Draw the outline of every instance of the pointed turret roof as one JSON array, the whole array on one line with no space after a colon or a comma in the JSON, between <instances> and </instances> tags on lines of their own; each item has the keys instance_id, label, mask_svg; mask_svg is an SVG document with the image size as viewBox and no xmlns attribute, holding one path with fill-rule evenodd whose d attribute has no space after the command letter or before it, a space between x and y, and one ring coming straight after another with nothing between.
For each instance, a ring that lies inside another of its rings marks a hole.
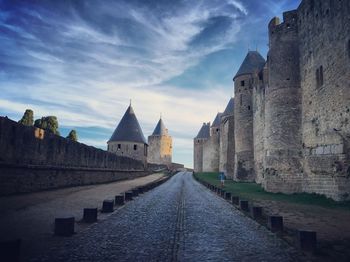
<instances>
[{"instance_id":1,"label":"pointed turret roof","mask_svg":"<svg viewBox=\"0 0 350 262\"><path fill-rule=\"evenodd\" d=\"M221 122L221 117L223 113L217 113L217 114L211 126L212 127L219 127Z\"/></svg>"},{"instance_id":2,"label":"pointed turret roof","mask_svg":"<svg viewBox=\"0 0 350 262\"><path fill-rule=\"evenodd\" d=\"M235 80L236 77L246 74L251 74L257 71L259 71L263 68L265 64L265 60L258 51L249 51L239 69L235 76L234 76L233 80Z\"/></svg>"},{"instance_id":3,"label":"pointed turret roof","mask_svg":"<svg viewBox=\"0 0 350 262\"><path fill-rule=\"evenodd\" d=\"M232 115L234 112L234 98L231 98L228 103L226 107L224 112L223 112L222 116Z\"/></svg>"},{"instance_id":4,"label":"pointed turret roof","mask_svg":"<svg viewBox=\"0 0 350 262\"><path fill-rule=\"evenodd\" d=\"M210 137L210 123L203 123L203 124L200 130L195 138L198 139L206 139Z\"/></svg>"},{"instance_id":5,"label":"pointed turret roof","mask_svg":"<svg viewBox=\"0 0 350 262\"><path fill-rule=\"evenodd\" d=\"M124 115L118 125L113 134L108 142L115 141L121 141L136 142L143 143L147 144L146 140L144 136L141 128L131 105L127 108L127 109Z\"/></svg>"},{"instance_id":6,"label":"pointed turret roof","mask_svg":"<svg viewBox=\"0 0 350 262\"><path fill-rule=\"evenodd\" d=\"M167 135L168 133L166 128L163 122L162 118L160 118L152 134L152 136L160 136Z\"/></svg>"}]
</instances>

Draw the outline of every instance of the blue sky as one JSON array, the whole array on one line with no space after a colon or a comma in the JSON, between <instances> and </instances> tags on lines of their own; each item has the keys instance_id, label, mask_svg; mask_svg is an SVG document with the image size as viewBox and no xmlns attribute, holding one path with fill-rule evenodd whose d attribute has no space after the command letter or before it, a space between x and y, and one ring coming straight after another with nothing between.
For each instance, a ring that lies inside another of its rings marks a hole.
<instances>
[{"instance_id":1,"label":"blue sky","mask_svg":"<svg viewBox=\"0 0 350 262\"><path fill-rule=\"evenodd\" d=\"M223 111L233 92L232 78L249 49L258 49L266 58L267 46L267 24L272 17L281 16L283 11L295 9L301 0L203 0L171 1L159 0L81 1L77 0L65 1L34 1L0 0L0 115L6 115L15 120L20 119L26 108L34 109L35 118L54 114L59 120L61 134L65 136L72 128L77 129L80 142L106 149L106 143L127 108L130 99L145 136L150 135L158 121L160 113L173 138L173 160L191 167L193 155L192 142L203 122L212 121L218 111Z\"/></svg>"}]
</instances>

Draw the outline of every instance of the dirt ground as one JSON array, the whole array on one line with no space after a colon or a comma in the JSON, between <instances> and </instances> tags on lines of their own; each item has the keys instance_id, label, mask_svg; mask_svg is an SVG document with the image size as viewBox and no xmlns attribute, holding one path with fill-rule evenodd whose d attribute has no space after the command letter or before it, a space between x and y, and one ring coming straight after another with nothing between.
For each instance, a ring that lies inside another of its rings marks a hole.
<instances>
[{"instance_id":1,"label":"dirt ground","mask_svg":"<svg viewBox=\"0 0 350 262\"><path fill-rule=\"evenodd\" d=\"M287 241L295 245L297 230L309 230L317 232L318 247L316 253L312 256L312 260L321 261L350 261L350 211L341 209L326 208L312 205L295 204L277 201L260 200L262 201L254 201L255 206L256 205L262 206L265 215L276 215L283 216L284 224L286 231L283 236Z\"/></svg>"}]
</instances>

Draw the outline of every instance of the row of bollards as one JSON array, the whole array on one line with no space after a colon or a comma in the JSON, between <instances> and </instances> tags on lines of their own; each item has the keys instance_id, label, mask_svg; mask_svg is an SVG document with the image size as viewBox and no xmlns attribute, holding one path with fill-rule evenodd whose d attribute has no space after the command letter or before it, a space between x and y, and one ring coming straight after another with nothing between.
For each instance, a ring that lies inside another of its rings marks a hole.
<instances>
[{"instance_id":1,"label":"row of bollards","mask_svg":"<svg viewBox=\"0 0 350 262\"><path fill-rule=\"evenodd\" d=\"M202 184L226 200L230 201L231 204L238 207L242 211L249 213L250 217L263 223L264 219L263 208L260 206L249 205L249 201L241 199L237 196L232 194L231 192L227 192L222 188L200 180L195 176L193 177ZM315 231L303 230L298 230L297 235L297 243L299 248L304 251L310 252L314 252L317 247L317 235ZM275 233L282 233L284 229L283 222L283 217L275 215L268 215L264 223L265 223L268 229Z\"/></svg>"},{"instance_id":2,"label":"row of bollards","mask_svg":"<svg viewBox=\"0 0 350 262\"><path fill-rule=\"evenodd\" d=\"M164 178L147 184L133 189L124 193L116 195L114 199L107 199L103 201L101 213L110 213L114 211L114 206L120 206L124 205L126 201L131 201L135 197L148 191L158 186L167 181L170 177L168 176ZM20 261L21 239L17 239L9 241L0 242L0 261ZM58 236L72 236L75 232L75 216L65 217L55 218L54 225L54 234ZM92 208L83 208L83 222L88 223L92 223L97 222L98 214L98 210L97 206Z\"/></svg>"}]
</instances>

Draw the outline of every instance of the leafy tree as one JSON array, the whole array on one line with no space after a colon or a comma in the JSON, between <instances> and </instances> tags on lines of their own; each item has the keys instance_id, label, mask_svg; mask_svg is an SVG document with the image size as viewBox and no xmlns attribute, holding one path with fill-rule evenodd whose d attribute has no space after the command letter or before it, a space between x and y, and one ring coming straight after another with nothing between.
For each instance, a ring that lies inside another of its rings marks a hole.
<instances>
[{"instance_id":1,"label":"leafy tree","mask_svg":"<svg viewBox=\"0 0 350 262\"><path fill-rule=\"evenodd\" d=\"M17 121L20 123L26 126L33 126L34 121L33 116L33 111L30 109L26 109L26 110L24 114L21 119L21 120Z\"/></svg>"},{"instance_id":2,"label":"leafy tree","mask_svg":"<svg viewBox=\"0 0 350 262\"><path fill-rule=\"evenodd\" d=\"M43 117L40 119L35 120L34 126L39 128L44 129L44 130L57 135L61 135L60 134L58 130L58 121L56 116L45 116L47 117Z\"/></svg>"},{"instance_id":3,"label":"leafy tree","mask_svg":"<svg viewBox=\"0 0 350 262\"><path fill-rule=\"evenodd\" d=\"M77 141L78 139L76 130L73 129L73 131L72 129L66 138L74 141Z\"/></svg>"}]
</instances>

